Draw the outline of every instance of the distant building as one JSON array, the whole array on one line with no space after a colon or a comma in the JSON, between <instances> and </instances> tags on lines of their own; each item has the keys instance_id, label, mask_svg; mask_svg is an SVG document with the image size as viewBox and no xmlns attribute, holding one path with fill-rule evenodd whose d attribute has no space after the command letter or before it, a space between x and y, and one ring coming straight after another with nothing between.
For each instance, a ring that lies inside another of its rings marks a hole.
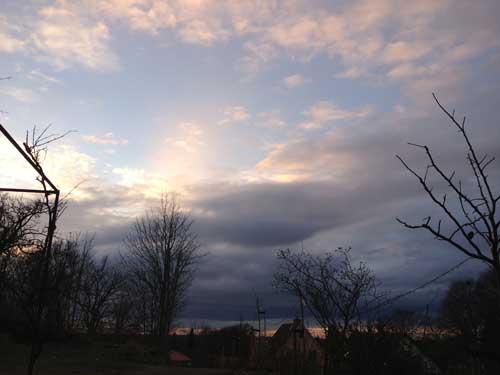
<instances>
[{"instance_id":1,"label":"distant building","mask_svg":"<svg viewBox=\"0 0 500 375\"><path fill-rule=\"evenodd\" d=\"M186 355L182 353L177 351L172 350L168 352L169 357L169 361L172 365L180 367L191 367L191 358Z\"/></svg>"}]
</instances>

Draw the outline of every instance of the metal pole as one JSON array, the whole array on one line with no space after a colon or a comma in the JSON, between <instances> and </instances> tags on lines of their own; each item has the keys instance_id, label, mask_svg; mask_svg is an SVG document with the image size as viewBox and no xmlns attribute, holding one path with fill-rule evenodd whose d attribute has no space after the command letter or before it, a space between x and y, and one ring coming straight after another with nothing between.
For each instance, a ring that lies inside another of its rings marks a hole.
<instances>
[{"instance_id":1,"label":"metal pole","mask_svg":"<svg viewBox=\"0 0 500 375\"><path fill-rule=\"evenodd\" d=\"M292 324L293 333L294 337L294 375L298 375L298 371L297 354L297 329L295 326L296 321L293 323Z\"/></svg>"},{"instance_id":2,"label":"metal pole","mask_svg":"<svg viewBox=\"0 0 500 375\"><path fill-rule=\"evenodd\" d=\"M258 328L257 355L257 365L259 369L260 367L261 345L261 329L260 310L259 299L257 296L256 300L257 310Z\"/></svg>"},{"instance_id":3,"label":"metal pole","mask_svg":"<svg viewBox=\"0 0 500 375\"><path fill-rule=\"evenodd\" d=\"M304 311L303 300L302 296L300 300L301 314L301 331L302 345L301 362L301 366L302 372L304 371L305 357L305 335L304 316Z\"/></svg>"}]
</instances>

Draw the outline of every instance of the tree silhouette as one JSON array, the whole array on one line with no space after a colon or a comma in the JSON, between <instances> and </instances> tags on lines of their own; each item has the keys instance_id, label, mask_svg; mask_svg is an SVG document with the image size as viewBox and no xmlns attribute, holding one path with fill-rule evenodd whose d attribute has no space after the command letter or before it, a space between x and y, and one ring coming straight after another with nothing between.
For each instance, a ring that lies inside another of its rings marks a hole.
<instances>
[{"instance_id":1,"label":"tree silhouette","mask_svg":"<svg viewBox=\"0 0 500 375\"><path fill-rule=\"evenodd\" d=\"M187 291L192 281L196 263L200 256L198 239L192 228L192 221L186 213L182 211L177 201L173 198L164 195L158 207L150 209L145 215L137 219L125 241L128 250L122 257L131 280L140 291L141 297L139 304L144 306L144 313L150 317L150 332L159 339L160 345L168 346L166 342L172 323L184 304Z\"/></svg>"},{"instance_id":2,"label":"tree silhouette","mask_svg":"<svg viewBox=\"0 0 500 375\"><path fill-rule=\"evenodd\" d=\"M466 145L466 159L474 186L472 191L466 191L466 184L459 179L455 178L455 171L448 172L437 162L431 150L427 145L409 144L420 149L425 153L428 163L424 173L420 173L413 169L401 156L395 155L407 170L415 177L430 199L440 210L444 215L445 224L441 219L435 220L429 215L421 224L412 224L404 220L397 218L398 222L411 229L423 229L433 234L436 239L448 243L456 249L469 257L482 261L492 267L495 271L500 286L500 213L498 205L500 197L488 175L488 169L495 160L495 156L481 155L472 143L466 128L466 120L465 116L460 122L455 116L455 111L449 112L433 93L433 99L458 131ZM452 199L448 199L448 194L441 195L434 190L434 185L428 180L431 174L435 176L449 188Z\"/></svg>"}]
</instances>

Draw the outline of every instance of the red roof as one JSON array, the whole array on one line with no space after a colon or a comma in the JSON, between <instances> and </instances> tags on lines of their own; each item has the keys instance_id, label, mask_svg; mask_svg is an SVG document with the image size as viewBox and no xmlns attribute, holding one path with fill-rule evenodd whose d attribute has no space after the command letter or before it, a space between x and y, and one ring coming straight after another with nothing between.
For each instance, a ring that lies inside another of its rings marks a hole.
<instances>
[{"instance_id":1,"label":"red roof","mask_svg":"<svg viewBox=\"0 0 500 375\"><path fill-rule=\"evenodd\" d=\"M169 355L170 361L175 362L187 362L191 361L191 358L180 352L171 350L173 351L169 351Z\"/></svg>"}]
</instances>

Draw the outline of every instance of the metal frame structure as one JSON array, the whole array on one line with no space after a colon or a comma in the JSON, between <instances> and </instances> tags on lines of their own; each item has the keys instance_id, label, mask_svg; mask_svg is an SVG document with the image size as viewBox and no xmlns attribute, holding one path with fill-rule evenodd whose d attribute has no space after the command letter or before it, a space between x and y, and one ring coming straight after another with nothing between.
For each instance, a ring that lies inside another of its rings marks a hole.
<instances>
[{"instance_id":1,"label":"metal frame structure","mask_svg":"<svg viewBox=\"0 0 500 375\"><path fill-rule=\"evenodd\" d=\"M37 179L41 184L44 189L12 188L0 188L0 192L43 194L47 208L48 220L47 230L42 250L43 259L39 277L39 292L36 311L32 328L33 332L30 356L28 366L28 374L33 374L35 364L41 353L44 340L41 328L41 320L47 297L45 293L47 286L53 239L56 229L56 224L58 217L60 191L45 174L42 167L38 161L36 147L41 145L36 142L41 141L44 145L58 138L45 137L45 144L40 136L30 148L28 143L28 139L23 143L24 149L19 145L4 127L0 123L0 131L21 155L31 166L38 174ZM51 195L55 195L52 204L50 200ZM41 135L43 136L45 130Z\"/></svg>"}]
</instances>

